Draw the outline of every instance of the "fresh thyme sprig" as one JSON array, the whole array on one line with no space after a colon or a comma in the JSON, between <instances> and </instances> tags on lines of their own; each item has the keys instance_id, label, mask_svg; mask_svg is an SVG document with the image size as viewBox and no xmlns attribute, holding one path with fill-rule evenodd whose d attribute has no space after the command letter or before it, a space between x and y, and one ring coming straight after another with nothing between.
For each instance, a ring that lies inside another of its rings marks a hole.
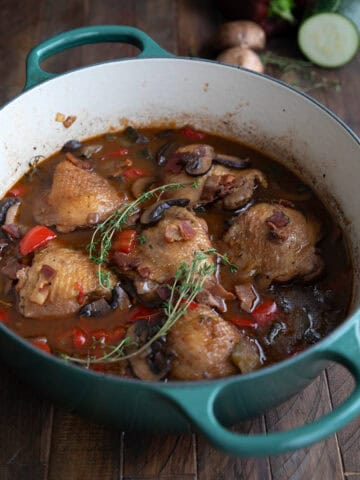
<instances>
[{"instance_id":1,"label":"fresh thyme sprig","mask_svg":"<svg viewBox=\"0 0 360 480\"><path fill-rule=\"evenodd\" d=\"M309 68L313 67L313 64L310 62L302 60L276 54L270 51L260 54L261 59L265 66L270 65L274 66L280 69L281 71L286 72L292 70L302 71Z\"/></svg>"},{"instance_id":2,"label":"fresh thyme sprig","mask_svg":"<svg viewBox=\"0 0 360 480\"><path fill-rule=\"evenodd\" d=\"M170 293L169 298L163 305L166 320L160 328L145 344L128 354L126 354L126 348L134 345L133 341L130 337L126 337L117 345L113 347L108 347L109 351L102 356L97 358L90 356L83 358L74 357L64 354L60 354L63 359L88 366L92 364L107 363L112 363L129 359L145 351L159 338L166 335L181 316L185 314L191 304L202 290L205 283L215 272L216 266L210 258L216 252L214 248L207 251L196 251L190 265L184 262L180 264L176 272L173 284L169 285Z\"/></svg>"},{"instance_id":3,"label":"fresh thyme sprig","mask_svg":"<svg viewBox=\"0 0 360 480\"><path fill-rule=\"evenodd\" d=\"M98 276L100 285L104 288L108 290L110 282L108 273L103 271L102 265L108 262L108 258L111 247L114 234L122 229L132 215L138 213L141 204L157 195L161 195L164 191L176 190L185 186L179 183L172 183L155 188L144 193L134 201L125 203L105 220L97 226L87 247L90 260L98 265Z\"/></svg>"},{"instance_id":4,"label":"fresh thyme sprig","mask_svg":"<svg viewBox=\"0 0 360 480\"><path fill-rule=\"evenodd\" d=\"M333 88L337 92L341 90L341 85L338 79L332 80L322 75L318 70L314 69L314 65L310 62L303 60L275 54L274 52L269 51L260 55L262 61L266 67L271 66L276 71L275 76L286 82L286 83L305 92L311 92L323 88Z\"/></svg>"},{"instance_id":5,"label":"fresh thyme sprig","mask_svg":"<svg viewBox=\"0 0 360 480\"><path fill-rule=\"evenodd\" d=\"M220 260L223 265L228 265L231 273L236 273L238 269L238 268L235 264L231 263L229 259L227 254L221 254L214 248L210 249L208 249L205 253L209 254L213 254L217 256Z\"/></svg>"},{"instance_id":6,"label":"fresh thyme sprig","mask_svg":"<svg viewBox=\"0 0 360 480\"><path fill-rule=\"evenodd\" d=\"M58 355L65 360L84 365L88 367L93 364L106 363L114 363L124 359L124 352L126 348L134 344L136 346L133 341L130 337L126 337L120 341L120 343L115 346L108 346L109 351L101 357L96 357L89 355L85 358L75 357L62 353Z\"/></svg>"}]
</instances>

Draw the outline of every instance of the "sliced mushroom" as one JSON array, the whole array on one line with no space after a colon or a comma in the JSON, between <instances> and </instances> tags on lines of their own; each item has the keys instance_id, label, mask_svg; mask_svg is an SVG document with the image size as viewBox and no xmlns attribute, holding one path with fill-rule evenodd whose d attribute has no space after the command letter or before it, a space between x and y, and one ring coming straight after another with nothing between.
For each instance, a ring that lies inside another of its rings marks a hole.
<instances>
[{"instance_id":1,"label":"sliced mushroom","mask_svg":"<svg viewBox=\"0 0 360 480\"><path fill-rule=\"evenodd\" d=\"M163 301L158 295L154 295L157 291L150 290L149 294L138 292L137 288L139 284L135 284L131 279L124 275L120 275L121 285L131 299L133 299L138 303L140 303L145 306L149 308L157 308L162 306Z\"/></svg>"},{"instance_id":2,"label":"sliced mushroom","mask_svg":"<svg viewBox=\"0 0 360 480\"><path fill-rule=\"evenodd\" d=\"M146 209L145 209L140 218L140 223L143 225L149 226L154 224L158 222L162 217L165 211L173 206L177 206L184 207L189 204L189 199L170 199L166 200L159 201L155 203Z\"/></svg>"},{"instance_id":3,"label":"sliced mushroom","mask_svg":"<svg viewBox=\"0 0 360 480\"><path fill-rule=\"evenodd\" d=\"M110 312L111 308L109 304L104 297L99 299L94 301L88 304L83 306L79 311L79 315L81 316L88 317L97 317L102 316Z\"/></svg>"},{"instance_id":4,"label":"sliced mushroom","mask_svg":"<svg viewBox=\"0 0 360 480\"><path fill-rule=\"evenodd\" d=\"M15 197L9 197L7 198L6 198L0 202L0 225L3 225L6 219L7 213L10 208L11 207L15 205L20 203L18 199Z\"/></svg>"},{"instance_id":5,"label":"sliced mushroom","mask_svg":"<svg viewBox=\"0 0 360 480\"><path fill-rule=\"evenodd\" d=\"M80 151L81 155L88 159L92 158L93 155L99 152L103 149L103 145L99 144L94 144L96 145L87 145L82 147Z\"/></svg>"},{"instance_id":6,"label":"sliced mushroom","mask_svg":"<svg viewBox=\"0 0 360 480\"><path fill-rule=\"evenodd\" d=\"M135 198L139 198L144 192L148 190L151 185L155 183L156 179L155 177L145 176L146 177L141 177L134 181L134 182L131 187L131 191Z\"/></svg>"},{"instance_id":7,"label":"sliced mushroom","mask_svg":"<svg viewBox=\"0 0 360 480\"><path fill-rule=\"evenodd\" d=\"M204 175L211 169L213 160L215 155L213 147L209 145L203 144L191 144L186 146L178 148L175 153L178 158L185 166L185 170L189 175L194 176L199 176Z\"/></svg>"},{"instance_id":8,"label":"sliced mushroom","mask_svg":"<svg viewBox=\"0 0 360 480\"><path fill-rule=\"evenodd\" d=\"M4 223L8 225L9 224L15 224L20 211L21 204L18 200L18 202L9 207L8 212L7 210L5 221Z\"/></svg>"},{"instance_id":9,"label":"sliced mushroom","mask_svg":"<svg viewBox=\"0 0 360 480\"><path fill-rule=\"evenodd\" d=\"M119 308L122 310L130 308L131 304L129 297L126 292L122 287L120 283L119 283L115 285L115 286L112 290L112 294L111 298L109 302L110 307L114 310Z\"/></svg>"},{"instance_id":10,"label":"sliced mushroom","mask_svg":"<svg viewBox=\"0 0 360 480\"><path fill-rule=\"evenodd\" d=\"M162 166L166 164L168 157L175 144L173 143L166 143L160 147L157 152L156 155L157 165Z\"/></svg>"},{"instance_id":11,"label":"sliced mushroom","mask_svg":"<svg viewBox=\"0 0 360 480\"><path fill-rule=\"evenodd\" d=\"M81 148L83 145L80 141L72 139L73 140L70 140L64 144L61 150L63 152L72 152L77 150Z\"/></svg>"},{"instance_id":12,"label":"sliced mushroom","mask_svg":"<svg viewBox=\"0 0 360 480\"><path fill-rule=\"evenodd\" d=\"M250 159L248 158L242 159L238 157L230 155L222 154L216 154L213 160L214 163L220 164L230 168L239 169L244 169L249 167L250 163Z\"/></svg>"},{"instance_id":13,"label":"sliced mushroom","mask_svg":"<svg viewBox=\"0 0 360 480\"><path fill-rule=\"evenodd\" d=\"M125 129L124 133L128 139L132 142L137 144L141 144L148 143L149 139L145 136L140 134L134 127L130 126L129 126Z\"/></svg>"},{"instance_id":14,"label":"sliced mushroom","mask_svg":"<svg viewBox=\"0 0 360 480\"><path fill-rule=\"evenodd\" d=\"M129 361L134 374L140 379L150 381L159 381L171 370L171 360L165 349L162 340L158 339L146 350L130 358ZM138 321L127 330L127 337L131 338L137 345L145 344L149 337L149 324L145 321Z\"/></svg>"},{"instance_id":15,"label":"sliced mushroom","mask_svg":"<svg viewBox=\"0 0 360 480\"><path fill-rule=\"evenodd\" d=\"M108 302L105 298L101 298L83 306L79 311L79 316L92 317L97 317L105 315L111 311L120 308L122 311L131 307L131 303L129 298L125 290L121 286L119 282L112 290L112 294L110 299Z\"/></svg>"}]
</instances>

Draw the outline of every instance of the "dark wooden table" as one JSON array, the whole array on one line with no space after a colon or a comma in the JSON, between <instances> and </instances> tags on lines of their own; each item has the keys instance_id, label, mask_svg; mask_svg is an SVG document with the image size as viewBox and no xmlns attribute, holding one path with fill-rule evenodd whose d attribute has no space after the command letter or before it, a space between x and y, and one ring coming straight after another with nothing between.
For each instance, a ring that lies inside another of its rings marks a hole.
<instances>
[{"instance_id":1,"label":"dark wooden table","mask_svg":"<svg viewBox=\"0 0 360 480\"><path fill-rule=\"evenodd\" d=\"M201 437L195 434L184 436L146 436L142 434L113 431L94 424L54 406L16 378L6 366L0 363L0 480L87 480L144 479L208 480L259 479L360 480L360 419L327 440L310 448L273 458L253 459L233 458L215 450ZM90 24L129 24L143 29L165 48L178 55L209 55L211 40L221 19L209 1L163 0L72 0L64 2L57 0L0 0L0 104L21 92L24 81L24 64L26 53L35 43L64 30ZM351 377L341 366L333 365L299 395L254 421L247 422L237 427L239 431L250 433L281 430L308 422L328 411L348 395L352 387ZM312 94L340 116L358 133L360 132L359 95L360 57L341 70L326 73L327 79L340 81L342 87L340 93L331 88L315 90ZM112 58L130 55L135 51L130 46L98 45L78 48L58 56L47 63L49 69L60 71ZM290 40L279 40L274 47L287 52Z\"/></svg>"}]
</instances>

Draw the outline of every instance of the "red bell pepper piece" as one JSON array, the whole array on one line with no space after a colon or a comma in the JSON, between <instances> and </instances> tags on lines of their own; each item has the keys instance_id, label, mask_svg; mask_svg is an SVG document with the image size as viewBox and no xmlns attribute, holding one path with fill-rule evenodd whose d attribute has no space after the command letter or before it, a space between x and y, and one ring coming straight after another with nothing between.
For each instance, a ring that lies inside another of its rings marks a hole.
<instances>
[{"instance_id":1,"label":"red bell pepper piece","mask_svg":"<svg viewBox=\"0 0 360 480\"><path fill-rule=\"evenodd\" d=\"M197 303L193 301L191 302L187 305L187 309L194 310L198 308L198 303ZM184 304L186 304L188 300L184 299L179 303Z\"/></svg>"},{"instance_id":2,"label":"red bell pepper piece","mask_svg":"<svg viewBox=\"0 0 360 480\"><path fill-rule=\"evenodd\" d=\"M233 323L233 324L241 328L245 327L256 327L256 322L253 320L247 318L239 317L234 317L229 320Z\"/></svg>"},{"instance_id":3,"label":"red bell pepper piece","mask_svg":"<svg viewBox=\"0 0 360 480\"><path fill-rule=\"evenodd\" d=\"M269 299L264 301L257 306L252 312L252 314L258 324L265 325L271 322L274 318L278 316L279 311L277 305L275 301Z\"/></svg>"},{"instance_id":4,"label":"red bell pepper piece","mask_svg":"<svg viewBox=\"0 0 360 480\"><path fill-rule=\"evenodd\" d=\"M121 340L125 337L126 331L125 327L123 326L120 326L116 327L110 331L110 343L116 345Z\"/></svg>"},{"instance_id":5,"label":"red bell pepper piece","mask_svg":"<svg viewBox=\"0 0 360 480\"><path fill-rule=\"evenodd\" d=\"M134 248L136 243L137 231L130 229L126 230L123 230L115 234L114 239L112 245L112 249L115 251L124 253L129 254Z\"/></svg>"},{"instance_id":6,"label":"red bell pepper piece","mask_svg":"<svg viewBox=\"0 0 360 480\"><path fill-rule=\"evenodd\" d=\"M150 324L155 317L156 318L158 317L159 311L155 309L149 308L145 306L140 305L133 308L128 319L130 322L134 322L140 319L142 319L147 320Z\"/></svg>"},{"instance_id":7,"label":"red bell pepper piece","mask_svg":"<svg viewBox=\"0 0 360 480\"><path fill-rule=\"evenodd\" d=\"M79 282L76 282L74 285L75 289L79 292L77 297L77 301L79 305L83 305L85 301L85 297L86 297L83 287Z\"/></svg>"},{"instance_id":8,"label":"red bell pepper piece","mask_svg":"<svg viewBox=\"0 0 360 480\"><path fill-rule=\"evenodd\" d=\"M124 177L129 181L133 181L140 177L144 176L145 174L145 173L142 169L134 168L129 168L122 172L123 177Z\"/></svg>"},{"instance_id":9,"label":"red bell pepper piece","mask_svg":"<svg viewBox=\"0 0 360 480\"><path fill-rule=\"evenodd\" d=\"M31 341L29 342L34 346L46 353L51 353L51 351L50 347L46 338L37 338L29 340Z\"/></svg>"},{"instance_id":10,"label":"red bell pepper piece","mask_svg":"<svg viewBox=\"0 0 360 480\"><path fill-rule=\"evenodd\" d=\"M72 333L72 341L73 345L76 350L80 350L85 347L88 343L89 339L88 336L82 329L78 328L74 328L73 332Z\"/></svg>"},{"instance_id":11,"label":"red bell pepper piece","mask_svg":"<svg viewBox=\"0 0 360 480\"><path fill-rule=\"evenodd\" d=\"M21 254L26 255L32 252L39 247L45 245L51 240L57 237L56 233L44 226L38 225L33 227L28 231L26 233L19 243L19 249Z\"/></svg>"},{"instance_id":12,"label":"red bell pepper piece","mask_svg":"<svg viewBox=\"0 0 360 480\"><path fill-rule=\"evenodd\" d=\"M105 160L107 158L114 158L121 157L125 156L129 154L129 150L125 148L123 149L122 149L112 152L106 154L101 157L101 160Z\"/></svg>"},{"instance_id":13,"label":"red bell pepper piece","mask_svg":"<svg viewBox=\"0 0 360 480\"><path fill-rule=\"evenodd\" d=\"M7 323L9 322L9 318L7 312L2 310L0 312L0 323L8 324Z\"/></svg>"},{"instance_id":14,"label":"red bell pepper piece","mask_svg":"<svg viewBox=\"0 0 360 480\"><path fill-rule=\"evenodd\" d=\"M16 197L22 197L27 191L27 187L24 185L19 185L15 186L11 189L8 191L8 195Z\"/></svg>"},{"instance_id":15,"label":"red bell pepper piece","mask_svg":"<svg viewBox=\"0 0 360 480\"><path fill-rule=\"evenodd\" d=\"M205 138L206 134L202 132L197 131L191 127L189 126L185 126L182 130L183 135L184 135L188 138L192 139L193 140L200 140Z\"/></svg>"}]
</instances>

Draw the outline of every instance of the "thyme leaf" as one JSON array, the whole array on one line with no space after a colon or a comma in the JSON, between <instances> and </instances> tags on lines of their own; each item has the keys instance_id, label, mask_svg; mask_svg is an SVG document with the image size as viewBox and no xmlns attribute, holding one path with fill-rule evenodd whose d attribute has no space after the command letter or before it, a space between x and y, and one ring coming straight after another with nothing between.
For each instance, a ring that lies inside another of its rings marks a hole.
<instances>
[{"instance_id":1,"label":"thyme leaf","mask_svg":"<svg viewBox=\"0 0 360 480\"><path fill-rule=\"evenodd\" d=\"M102 265L108 262L114 234L122 229L127 223L130 217L138 212L141 204L157 195L161 195L164 191L174 190L185 187L179 183L171 183L153 189L144 193L134 201L125 203L105 220L97 226L87 247L89 254L89 259L94 263L98 265L98 277L101 287L109 289L109 274L103 271Z\"/></svg>"},{"instance_id":2,"label":"thyme leaf","mask_svg":"<svg viewBox=\"0 0 360 480\"><path fill-rule=\"evenodd\" d=\"M92 364L107 363L112 363L127 360L147 350L159 337L166 336L175 323L186 313L189 307L202 290L207 279L215 274L216 266L210 257L216 252L214 248L207 251L195 251L192 262L189 264L182 262L179 266L176 272L173 284L169 285L170 293L169 299L163 304L163 308L166 319L160 328L145 344L126 355L126 349L130 347L138 347L136 343L129 337L125 337L118 345L112 346L106 346L107 351L100 357L91 356L90 349L87 358L83 358L73 357L66 354L59 354L63 359L88 366Z\"/></svg>"}]
</instances>

